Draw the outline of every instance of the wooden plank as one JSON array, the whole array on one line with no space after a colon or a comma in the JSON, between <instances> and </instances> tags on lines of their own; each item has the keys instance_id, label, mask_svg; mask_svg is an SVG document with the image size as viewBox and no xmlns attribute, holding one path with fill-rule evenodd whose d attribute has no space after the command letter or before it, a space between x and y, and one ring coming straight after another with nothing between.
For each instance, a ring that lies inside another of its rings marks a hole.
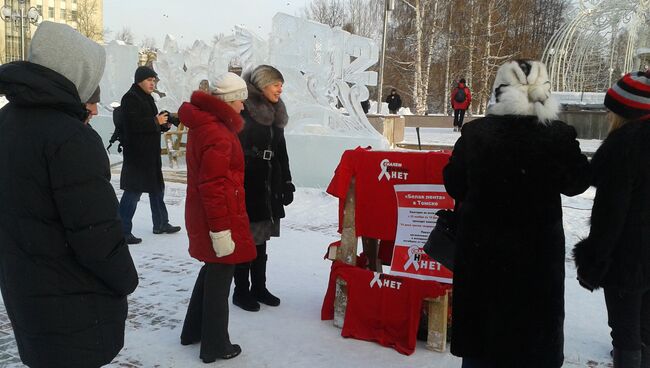
<instances>
[{"instance_id":1,"label":"wooden plank","mask_svg":"<svg viewBox=\"0 0 650 368\"><path fill-rule=\"evenodd\" d=\"M438 352L445 352L446 348L447 328L449 294L448 290L444 295L434 299L425 299L425 303L427 303L428 325L428 330L426 348Z\"/></svg>"},{"instance_id":2,"label":"wooden plank","mask_svg":"<svg viewBox=\"0 0 650 368\"><path fill-rule=\"evenodd\" d=\"M355 178L350 179L350 183L346 197L343 214L343 223L341 239L341 245L337 248L336 260L352 265L356 264L357 240L355 226ZM342 329L347 305L347 286L344 280L337 278L336 283L336 291L334 305L334 325Z\"/></svg>"},{"instance_id":3,"label":"wooden plank","mask_svg":"<svg viewBox=\"0 0 650 368\"><path fill-rule=\"evenodd\" d=\"M355 207L356 203L355 190L355 178L351 177L350 184L346 196L343 214L343 224L341 238L341 245L338 247L336 259L347 264L356 265L357 239L355 225Z\"/></svg>"}]
</instances>

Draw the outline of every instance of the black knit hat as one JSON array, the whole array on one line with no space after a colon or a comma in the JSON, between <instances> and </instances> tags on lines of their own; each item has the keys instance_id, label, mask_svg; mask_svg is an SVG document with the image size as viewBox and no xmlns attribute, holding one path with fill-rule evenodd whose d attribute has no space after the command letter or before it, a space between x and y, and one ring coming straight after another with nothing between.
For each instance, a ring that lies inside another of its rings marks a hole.
<instances>
[{"instance_id":1,"label":"black knit hat","mask_svg":"<svg viewBox=\"0 0 650 368\"><path fill-rule=\"evenodd\" d=\"M635 120L650 117L650 72L639 72L641 71L627 74L608 90L605 97L604 104L609 110L626 119L631 120Z\"/></svg>"},{"instance_id":2,"label":"black knit hat","mask_svg":"<svg viewBox=\"0 0 650 368\"><path fill-rule=\"evenodd\" d=\"M139 83L144 80L150 78L155 78L157 77L157 73L152 69L146 66L140 66L136 69L134 77L134 81L136 84Z\"/></svg>"}]
</instances>

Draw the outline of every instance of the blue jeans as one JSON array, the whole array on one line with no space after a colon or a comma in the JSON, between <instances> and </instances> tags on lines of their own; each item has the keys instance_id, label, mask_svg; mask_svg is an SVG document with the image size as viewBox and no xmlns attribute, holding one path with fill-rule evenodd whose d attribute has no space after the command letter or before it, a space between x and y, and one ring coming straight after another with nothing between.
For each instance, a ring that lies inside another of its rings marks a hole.
<instances>
[{"instance_id":1,"label":"blue jeans","mask_svg":"<svg viewBox=\"0 0 650 368\"><path fill-rule=\"evenodd\" d=\"M123 226L123 230L125 235L131 234L132 228L133 227L132 220L137 208L137 204L143 192L136 192L124 191L124 192L120 201L119 211ZM164 192L149 193L150 204L152 216L153 228L158 229L168 223L168 213L163 199L164 197Z\"/></svg>"}]
</instances>

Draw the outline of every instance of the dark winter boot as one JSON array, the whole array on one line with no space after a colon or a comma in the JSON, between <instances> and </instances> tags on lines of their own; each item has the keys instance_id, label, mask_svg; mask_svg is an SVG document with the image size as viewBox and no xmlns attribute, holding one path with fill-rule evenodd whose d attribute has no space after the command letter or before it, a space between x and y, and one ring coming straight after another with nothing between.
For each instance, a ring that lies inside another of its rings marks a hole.
<instances>
[{"instance_id":1,"label":"dark winter boot","mask_svg":"<svg viewBox=\"0 0 650 368\"><path fill-rule=\"evenodd\" d=\"M266 253L266 244L257 245L257 257L251 264L251 292L258 302L274 307L280 305L280 299L270 293L266 287L266 264L269 256Z\"/></svg>"},{"instance_id":2,"label":"dark winter boot","mask_svg":"<svg viewBox=\"0 0 650 368\"><path fill-rule=\"evenodd\" d=\"M241 264L236 264L234 275L235 287L233 294L233 304L247 311L255 312L260 310L260 306L249 289L249 274L251 267L251 263L245 263Z\"/></svg>"},{"instance_id":3,"label":"dark winter boot","mask_svg":"<svg viewBox=\"0 0 650 368\"><path fill-rule=\"evenodd\" d=\"M642 354L641 350L622 350L614 347L614 368L641 368L641 360Z\"/></svg>"}]
</instances>

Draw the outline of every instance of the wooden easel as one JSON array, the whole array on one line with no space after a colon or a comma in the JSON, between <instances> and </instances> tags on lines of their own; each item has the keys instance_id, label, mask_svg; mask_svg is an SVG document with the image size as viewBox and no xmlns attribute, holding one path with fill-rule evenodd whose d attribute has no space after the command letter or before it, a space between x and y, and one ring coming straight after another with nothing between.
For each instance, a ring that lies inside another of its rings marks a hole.
<instances>
[{"instance_id":1,"label":"wooden easel","mask_svg":"<svg viewBox=\"0 0 650 368\"><path fill-rule=\"evenodd\" d=\"M355 178L353 177L350 182L345 201L343 215L343 223L341 235L341 243L336 252L336 260L352 265L356 265L357 239L355 225ZM425 299L428 315L428 329L426 347L431 350L443 353L446 349L448 306L449 297L447 292L446 294L437 298L429 299ZM344 280L337 278L336 283L336 289L334 307L334 325L342 329L347 305L347 286Z\"/></svg>"}]
</instances>

